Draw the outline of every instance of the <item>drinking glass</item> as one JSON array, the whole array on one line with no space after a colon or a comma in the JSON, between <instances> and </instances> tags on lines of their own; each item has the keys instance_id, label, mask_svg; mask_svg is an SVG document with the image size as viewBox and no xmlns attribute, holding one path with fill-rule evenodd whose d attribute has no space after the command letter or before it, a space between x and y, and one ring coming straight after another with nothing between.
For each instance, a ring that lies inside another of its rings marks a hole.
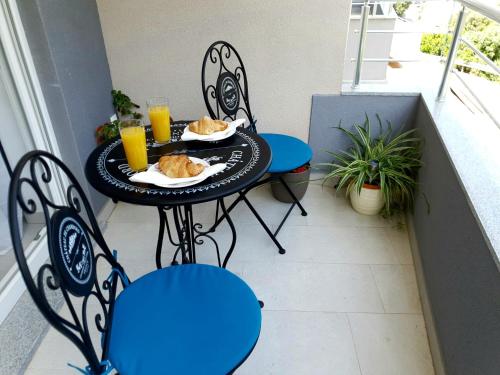
<instances>
[{"instance_id":1,"label":"drinking glass","mask_svg":"<svg viewBox=\"0 0 500 375\"><path fill-rule=\"evenodd\" d=\"M156 97L148 100L147 102L148 112L153 132L153 137L157 143L165 143L169 142L171 138L170 119L170 112L168 104L167 98L163 97Z\"/></svg>"},{"instance_id":2,"label":"drinking glass","mask_svg":"<svg viewBox=\"0 0 500 375\"><path fill-rule=\"evenodd\" d=\"M148 165L145 129L140 119L128 119L120 121L120 134L129 166L134 171L141 171L147 169Z\"/></svg>"}]
</instances>

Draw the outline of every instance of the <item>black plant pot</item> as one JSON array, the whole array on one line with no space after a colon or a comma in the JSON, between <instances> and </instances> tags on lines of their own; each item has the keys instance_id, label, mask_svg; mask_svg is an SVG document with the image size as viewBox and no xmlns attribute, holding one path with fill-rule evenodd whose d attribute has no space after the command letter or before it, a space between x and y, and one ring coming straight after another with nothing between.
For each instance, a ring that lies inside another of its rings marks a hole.
<instances>
[{"instance_id":1,"label":"black plant pot","mask_svg":"<svg viewBox=\"0 0 500 375\"><path fill-rule=\"evenodd\" d=\"M309 184L310 174L310 167L308 166L306 170L302 172L294 173L285 173L282 177L287 184L298 199L301 200L304 196L307 190ZM282 202L287 203L293 203L293 199L280 181L276 180L271 183L271 187L273 195L276 199Z\"/></svg>"}]
</instances>

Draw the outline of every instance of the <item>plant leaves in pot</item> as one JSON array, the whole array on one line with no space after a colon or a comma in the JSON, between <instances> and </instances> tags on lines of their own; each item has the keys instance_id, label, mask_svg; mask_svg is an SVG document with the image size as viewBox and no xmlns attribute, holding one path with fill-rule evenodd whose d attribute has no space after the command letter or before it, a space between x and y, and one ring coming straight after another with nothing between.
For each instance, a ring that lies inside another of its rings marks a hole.
<instances>
[{"instance_id":1,"label":"plant leaves in pot","mask_svg":"<svg viewBox=\"0 0 500 375\"><path fill-rule=\"evenodd\" d=\"M378 134L374 136L368 116L366 115L363 125L355 124L353 130L348 130L340 125L335 128L347 136L352 144L346 151L330 152L334 159L332 163L323 163L318 165L331 168L328 174L324 177L324 181L334 178L338 178L337 190L346 187L346 194L350 197L353 208L359 213L373 215L380 213L385 217L391 216L397 212L403 212L413 206L417 172L422 165L421 158L421 139L415 135L416 129L394 132L390 123L383 124L379 116L377 115L379 130Z\"/></svg>"},{"instance_id":2,"label":"plant leaves in pot","mask_svg":"<svg viewBox=\"0 0 500 375\"><path fill-rule=\"evenodd\" d=\"M111 93L113 105L117 114L118 114L119 119L103 124L96 128L95 134L96 142L99 145L119 135L119 121L128 118L140 119L144 116L135 110L140 108L138 104L133 103L128 95L119 90L112 90Z\"/></svg>"}]
</instances>

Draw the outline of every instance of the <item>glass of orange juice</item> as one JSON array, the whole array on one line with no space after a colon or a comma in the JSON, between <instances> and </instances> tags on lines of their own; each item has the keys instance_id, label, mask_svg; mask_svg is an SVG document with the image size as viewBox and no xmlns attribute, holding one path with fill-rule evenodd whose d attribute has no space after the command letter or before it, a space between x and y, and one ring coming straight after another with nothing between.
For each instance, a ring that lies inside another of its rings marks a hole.
<instances>
[{"instance_id":1,"label":"glass of orange juice","mask_svg":"<svg viewBox=\"0 0 500 375\"><path fill-rule=\"evenodd\" d=\"M129 166L134 171L141 171L147 169L148 165L145 129L140 119L128 119L120 121L120 134Z\"/></svg>"},{"instance_id":2,"label":"glass of orange juice","mask_svg":"<svg viewBox=\"0 0 500 375\"><path fill-rule=\"evenodd\" d=\"M165 97L157 97L149 99L147 102L149 116L153 132L153 137L157 143L165 143L169 142L171 138L170 119L170 112L167 100Z\"/></svg>"}]
</instances>

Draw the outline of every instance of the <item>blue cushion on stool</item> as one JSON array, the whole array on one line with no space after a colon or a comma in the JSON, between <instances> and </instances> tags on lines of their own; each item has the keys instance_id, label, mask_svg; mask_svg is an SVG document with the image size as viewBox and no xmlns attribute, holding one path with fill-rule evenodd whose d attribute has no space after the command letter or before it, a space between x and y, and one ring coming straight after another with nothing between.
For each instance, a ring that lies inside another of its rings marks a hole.
<instances>
[{"instance_id":1,"label":"blue cushion on stool","mask_svg":"<svg viewBox=\"0 0 500 375\"><path fill-rule=\"evenodd\" d=\"M282 134L264 133L259 133L259 135L265 139L271 148L272 154L272 160L271 165L268 170L269 173L282 173L289 172L309 162L312 157L312 150L307 144L297 138Z\"/></svg>"},{"instance_id":2,"label":"blue cushion on stool","mask_svg":"<svg viewBox=\"0 0 500 375\"><path fill-rule=\"evenodd\" d=\"M222 268L199 264L189 264L169 267L149 273L128 286L117 298L111 326L109 353L109 359L120 375L173 374L212 374L226 374L242 363L251 352L259 336L261 324L261 312L259 304L253 292L245 282L235 275Z\"/></svg>"}]
</instances>

